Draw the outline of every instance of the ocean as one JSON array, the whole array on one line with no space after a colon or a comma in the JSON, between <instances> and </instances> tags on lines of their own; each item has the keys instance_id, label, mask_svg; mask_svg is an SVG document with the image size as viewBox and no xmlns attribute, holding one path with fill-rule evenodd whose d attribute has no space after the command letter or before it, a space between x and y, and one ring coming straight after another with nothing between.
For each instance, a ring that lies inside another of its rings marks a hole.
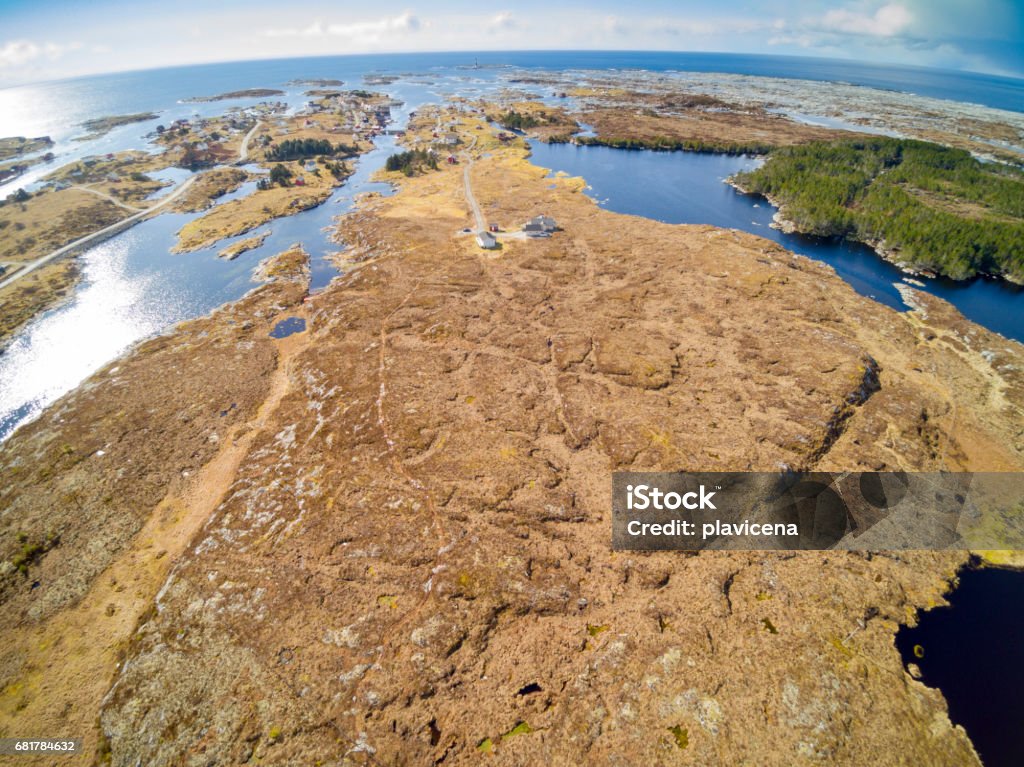
<instances>
[{"instance_id":1,"label":"ocean","mask_svg":"<svg viewBox=\"0 0 1024 767\"><path fill-rule=\"evenodd\" d=\"M157 69L69 79L0 89L0 136L16 135L68 137L83 120L108 115L167 110L170 104L191 97L256 87L274 87L299 78L328 77L358 81L365 72L426 72L478 65L484 69L471 72L474 77L488 77L488 68L501 67L552 69L644 69L654 71L712 72L840 82L1022 112L1024 108L1024 80L967 72L805 57L704 53L566 51L536 52L480 52L359 55L248 61Z\"/></svg>"}]
</instances>

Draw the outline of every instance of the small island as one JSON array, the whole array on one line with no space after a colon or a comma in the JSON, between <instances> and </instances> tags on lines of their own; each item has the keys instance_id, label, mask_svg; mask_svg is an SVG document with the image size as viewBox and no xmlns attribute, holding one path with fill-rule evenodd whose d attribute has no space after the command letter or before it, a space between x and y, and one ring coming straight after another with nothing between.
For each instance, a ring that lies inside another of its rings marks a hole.
<instances>
[{"instance_id":1,"label":"small island","mask_svg":"<svg viewBox=\"0 0 1024 767\"><path fill-rule=\"evenodd\" d=\"M152 112L143 112L134 114L109 116L87 120L80 125L90 133L76 138L77 141L87 141L102 137L115 128L134 123L150 121L157 118L159 114Z\"/></svg>"},{"instance_id":2,"label":"small island","mask_svg":"<svg viewBox=\"0 0 1024 767\"><path fill-rule=\"evenodd\" d=\"M244 253L262 246L262 245L271 232L267 232L241 240L224 248L218 253L218 257L228 260L233 260Z\"/></svg>"},{"instance_id":3,"label":"small island","mask_svg":"<svg viewBox=\"0 0 1024 767\"><path fill-rule=\"evenodd\" d=\"M289 81L286 85L293 87L303 86L310 87L336 87L344 85L344 81L336 79L322 78L313 78L309 79L297 79Z\"/></svg>"},{"instance_id":4,"label":"small island","mask_svg":"<svg viewBox=\"0 0 1024 767\"><path fill-rule=\"evenodd\" d=\"M397 81L401 78L396 75L375 74L371 73L363 76L363 81L368 85L388 85Z\"/></svg>"},{"instance_id":5,"label":"small island","mask_svg":"<svg viewBox=\"0 0 1024 767\"><path fill-rule=\"evenodd\" d=\"M277 89L260 88L247 89L227 92L211 96L192 97L184 100L184 103L206 103L227 100L250 98L267 98L267 97L284 95L285 92Z\"/></svg>"}]
</instances>

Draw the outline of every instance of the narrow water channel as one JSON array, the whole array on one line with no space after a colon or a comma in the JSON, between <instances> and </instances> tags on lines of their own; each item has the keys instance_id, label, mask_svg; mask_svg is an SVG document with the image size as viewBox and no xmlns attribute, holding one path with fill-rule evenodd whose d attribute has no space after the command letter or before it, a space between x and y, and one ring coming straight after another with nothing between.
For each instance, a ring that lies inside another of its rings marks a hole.
<instances>
[{"instance_id":1,"label":"narrow water channel","mask_svg":"<svg viewBox=\"0 0 1024 767\"><path fill-rule=\"evenodd\" d=\"M163 213L85 251L77 260L82 278L69 301L39 317L13 338L0 355L0 441L106 363L125 352L130 346L179 322L202 315L239 298L256 286L251 276L257 263L299 242L310 255L311 290L323 289L339 272L330 257L344 248L331 238L335 218L351 210L356 196L369 191L388 194L391 187L369 180L394 150L394 137L378 137L374 149L357 160L355 173L321 206L273 221L238 237L225 239L210 247L185 254L170 254L178 229L199 214ZM229 261L217 257L218 252L235 240L269 233L262 246ZM255 192L256 182L251 181L216 201L221 204ZM396 118L404 122L407 111L396 109Z\"/></svg>"}]
</instances>

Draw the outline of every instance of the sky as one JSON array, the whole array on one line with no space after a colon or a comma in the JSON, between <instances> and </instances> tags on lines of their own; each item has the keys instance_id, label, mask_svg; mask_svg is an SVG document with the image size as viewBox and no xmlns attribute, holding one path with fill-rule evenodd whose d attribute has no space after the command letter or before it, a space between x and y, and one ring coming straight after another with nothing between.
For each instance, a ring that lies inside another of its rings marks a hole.
<instances>
[{"instance_id":1,"label":"sky","mask_svg":"<svg viewBox=\"0 0 1024 767\"><path fill-rule=\"evenodd\" d=\"M1017 0L727 0L692 2L685 0L646 0L590 2L535 0L495 3L486 0L435 2L375 0L363 3L298 0L168 0L153 2L120 0L0 0L0 86L98 73L207 62L353 53L442 51L557 50L637 50L725 52L815 56L969 70L1024 78L1024 2Z\"/></svg>"}]
</instances>

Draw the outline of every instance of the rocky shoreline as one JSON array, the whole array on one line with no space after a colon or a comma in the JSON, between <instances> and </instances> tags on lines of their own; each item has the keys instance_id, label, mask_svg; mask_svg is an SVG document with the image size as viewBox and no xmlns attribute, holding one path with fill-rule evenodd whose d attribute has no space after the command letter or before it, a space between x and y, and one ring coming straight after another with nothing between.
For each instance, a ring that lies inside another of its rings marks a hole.
<instances>
[{"instance_id":1,"label":"rocky shoreline","mask_svg":"<svg viewBox=\"0 0 1024 767\"><path fill-rule=\"evenodd\" d=\"M851 239L851 241L868 246L881 258L894 266L906 275L916 278L936 279L938 275L930 269L900 259L898 249L890 248L884 241ZM728 178L724 182L744 195L760 197L769 203L775 210L771 227L786 234L812 234L802 229L793 221L785 217L782 203L768 195L752 192L745 188L733 178ZM1000 279L1015 285L1022 284L1005 275L996 275L980 272L976 277L992 279Z\"/></svg>"}]
</instances>

